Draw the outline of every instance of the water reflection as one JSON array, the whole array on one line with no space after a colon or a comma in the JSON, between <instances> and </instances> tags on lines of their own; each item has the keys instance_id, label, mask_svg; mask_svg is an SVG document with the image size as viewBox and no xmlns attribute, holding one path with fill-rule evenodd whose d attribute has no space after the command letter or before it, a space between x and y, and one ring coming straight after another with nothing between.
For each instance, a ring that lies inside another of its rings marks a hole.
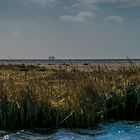
<instances>
[{"instance_id":1,"label":"water reflection","mask_svg":"<svg viewBox=\"0 0 140 140\"><path fill-rule=\"evenodd\" d=\"M140 140L140 123L132 123L120 122L118 123L102 125L99 127L95 129L90 130L84 129L85 130L78 129L74 130L66 129L60 129L55 132L51 134L47 134L35 133L28 131L22 130L18 132L10 134L4 131L0 131L0 140Z\"/></svg>"}]
</instances>

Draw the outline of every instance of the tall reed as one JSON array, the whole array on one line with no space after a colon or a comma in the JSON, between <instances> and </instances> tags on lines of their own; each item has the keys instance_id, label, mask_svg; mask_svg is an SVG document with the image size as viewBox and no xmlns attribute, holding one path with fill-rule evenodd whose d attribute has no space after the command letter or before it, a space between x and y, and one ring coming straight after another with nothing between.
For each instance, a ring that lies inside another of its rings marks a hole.
<instances>
[{"instance_id":1,"label":"tall reed","mask_svg":"<svg viewBox=\"0 0 140 140\"><path fill-rule=\"evenodd\" d=\"M7 66L1 66L0 69L0 129L7 129L11 130L27 128L44 127L44 128L57 127L76 127L80 128L85 127L93 127L97 124L103 122L113 120L139 120L140 112L140 67L131 68L129 67L121 66L116 69L112 69L105 66L94 66L86 65L86 68L80 68L73 66L60 66L59 69L48 69L44 67L35 66L17 65L9 65Z\"/></svg>"}]
</instances>

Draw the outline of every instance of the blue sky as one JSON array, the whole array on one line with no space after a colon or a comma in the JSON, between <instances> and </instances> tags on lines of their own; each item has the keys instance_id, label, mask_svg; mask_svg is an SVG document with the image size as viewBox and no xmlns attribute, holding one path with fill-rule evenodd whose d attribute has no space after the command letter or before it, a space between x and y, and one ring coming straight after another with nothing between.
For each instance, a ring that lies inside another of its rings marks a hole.
<instances>
[{"instance_id":1,"label":"blue sky","mask_svg":"<svg viewBox=\"0 0 140 140\"><path fill-rule=\"evenodd\" d=\"M59 58L125 58L126 53L130 58L140 58L140 0L1 0L0 3L0 58L49 58L47 57L53 55Z\"/></svg>"}]
</instances>

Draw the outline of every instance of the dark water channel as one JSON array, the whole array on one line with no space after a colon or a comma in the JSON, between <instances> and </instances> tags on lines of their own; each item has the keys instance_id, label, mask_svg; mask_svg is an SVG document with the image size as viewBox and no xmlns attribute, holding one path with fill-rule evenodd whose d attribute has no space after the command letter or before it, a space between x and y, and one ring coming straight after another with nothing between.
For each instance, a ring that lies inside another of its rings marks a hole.
<instances>
[{"instance_id":1,"label":"dark water channel","mask_svg":"<svg viewBox=\"0 0 140 140\"><path fill-rule=\"evenodd\" d=\"M15 133L9 133L4 131L0 131L0 140L140 140L140 123L138 123L118 122L119 123L114 123L101 125L98 127L94 129L73 129L60 129L56 130L49 134L35 132L22 130Z\"/></svg>"}]
</instances>

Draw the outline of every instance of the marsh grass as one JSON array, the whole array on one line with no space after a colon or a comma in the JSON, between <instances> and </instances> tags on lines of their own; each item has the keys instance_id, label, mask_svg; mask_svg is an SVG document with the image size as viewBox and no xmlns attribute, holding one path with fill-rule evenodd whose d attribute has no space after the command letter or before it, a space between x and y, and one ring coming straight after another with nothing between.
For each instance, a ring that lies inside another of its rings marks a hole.
<instances>
[{"instance_id":1,"label":"marsh grass","mask_svg":"<svg viewBox=\"0 0 140 140\"><path fill-rule=\"evenodd\" d=\"M11 130L31 128L74 127L80 128L87 127L94 127L96 124L112 120L140 120L140 68L131 64L130 67L121 66L116 69L111 69L106 66L90 66L89 64L87 69L83 68L79 69L73 66L69 68L64 67L60 66L59 69L48 69L44 67L34 66L19 65L15 65L1 66L0 71L0 129L7 129Z\"/></svg>"}]
</instances>

